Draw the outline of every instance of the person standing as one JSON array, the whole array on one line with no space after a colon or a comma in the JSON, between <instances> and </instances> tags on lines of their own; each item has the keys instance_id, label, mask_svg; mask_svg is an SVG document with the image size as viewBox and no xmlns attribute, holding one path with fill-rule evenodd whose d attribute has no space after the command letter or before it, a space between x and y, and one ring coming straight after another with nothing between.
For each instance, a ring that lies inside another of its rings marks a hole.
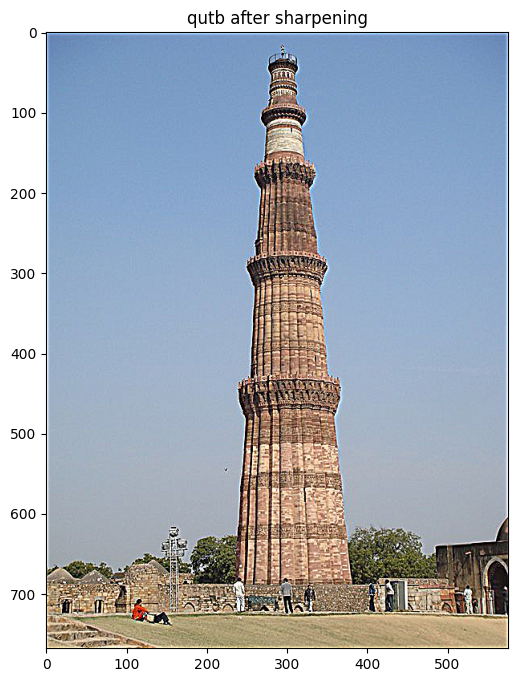
<instances>
[{"instance_id":1,"label":"person standing","mask_svg":"<svg viewBox=\"0 0 518 682\"><path fill-rule=\"evenodd\" d=\"M388 578L385 582L385 612L393 612L394 590Z\"/></svg>"},{"instance_id":2,"label":"person standing","mask_svg":"<svg viewBox=\"0 0 518 682\"><path fill-rule=\"evenodd\" d=\"M369 600L369 609L370 611L375 612L375 606L376 586L375 581L371 579L368 590Z\"/></svg>"},{"instance_id":3,"label":"person standing","mask_svg":"<svg viewBox=\"0 0 518 682\"><path fill-rule=\"evenodd\" d=\"M504 615L509 615L509 591L507 586L502 587L503 606L504 610Z\"/></svg>"},{"instance_id":4,"label":"person standing","mask_svg":"<svg viewBox=\"0 0 518 682\"><path fill-rule=\"evenodd\" d=\"M466 585L466 587L463 593L464 594L465 608L465 613L468 614L473 614L472 596L472 591L469 585Z\"/></svg>"},{"instance_id":5,"label":"person standing","mask_svg":"<svg viewBox=\"0 0 518 682\"><path fill-rule=\"evenodd\" d=\"M283 598L284 602L285 613L288 614L288 608L289 612L293 614L293 610L292 601L293 591L292 587L287 578L284 578L283 582L280 587L280 591Z\"/></svg>"},{"instance_id":6,"label":"person standing","mask_svg":"<svg viewBox=\"0 0 518 682\"><path fill-rule=\"evenodd\" d=\"M314 588L313 590L312 584L308 584L308 585L304 593L304 600L307 605L308 605L308 610L309 612L313 612L313 604L316 598Z\"/></svg>"},{"instance_id":7,"label":"person standing","mask_svg":"<svg viewBox=\"0 0 518 682\"><path fill-rule=\"evenodd\" d=\"M235 594L236 600L236 612L243 612L245 609L245 589L244 585L239 576L238 576L233 588Z\"/></svg>"}]
</instances>

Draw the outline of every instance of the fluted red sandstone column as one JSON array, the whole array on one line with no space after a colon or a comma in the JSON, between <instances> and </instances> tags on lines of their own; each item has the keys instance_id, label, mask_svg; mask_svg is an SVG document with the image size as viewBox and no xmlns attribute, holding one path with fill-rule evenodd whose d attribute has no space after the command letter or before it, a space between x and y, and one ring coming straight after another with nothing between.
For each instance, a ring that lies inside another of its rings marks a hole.
<instances>
[{"instance_id":1,"label":"fluted red sandstone column","mask_svg":"<svg viewBox=\"0 0 518 682\"><path fill-rule=\"evenodd\" d=\"M285 576L295 583L351 583L340 471L334 418L340 398L340 382L328 374L320 289L327 267L325 259L318 254L310 194L316 168L304 159L302 126L306 118L305 110L297 104L296 58L282 52L270 58L270 101L261 114L266 130L265 159L255 168L255 178L261 190L258 230L255 251L247 266L255 289L250 377L239 384L239 397L246 421L238 536L237 573L248 583L266 584L279 583Z\"/></svg>"}]
</instances>

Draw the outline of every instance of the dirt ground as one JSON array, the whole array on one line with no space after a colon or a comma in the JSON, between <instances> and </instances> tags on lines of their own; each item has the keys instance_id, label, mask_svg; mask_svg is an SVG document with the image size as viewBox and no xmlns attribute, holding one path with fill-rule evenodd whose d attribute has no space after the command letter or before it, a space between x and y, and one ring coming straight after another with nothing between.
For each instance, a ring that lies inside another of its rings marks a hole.
<instances>
[{"instance_id":1,"label":"dirt ground","mask_svg":"<svg viewBox=\"0 0 518 682\"><path fill-rule=\"evenodd\" d=\"M81 620L103 629L145 641L160 647L185 648L349 648L502 648L507 646L508 636L508 622L506 617L495 617L418 614L393 614L284 615L238 614L179 615L171 617L172 627L132 621L129 615L119 615L81 618Z\"/></svg>"}]
</instances>

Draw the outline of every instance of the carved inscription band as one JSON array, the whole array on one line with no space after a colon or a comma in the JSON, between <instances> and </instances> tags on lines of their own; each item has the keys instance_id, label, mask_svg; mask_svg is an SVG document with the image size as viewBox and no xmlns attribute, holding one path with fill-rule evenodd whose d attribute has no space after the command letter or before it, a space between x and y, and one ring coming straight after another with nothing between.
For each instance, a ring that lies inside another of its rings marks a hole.
<instances>
[{"instance_id":1,"label":"carved inscription band","mask_svg":"<svg viewBox=\"0 0 518 682\"><path fill-rule=\"evenodd\" d=\"M338 383L306 379L289 379L285 380L253 380L241 383L239 389L239 398L241 406L245 414L250 414L255 411L267 409L286 407L299 407L329 411L335 414L340 398L340 387Z\"/></svg>"},{"instance_id":2,"label":"carved inscription band","mask_svg":"<svg viewBox=\"0 0 518 682\"><path fill-rule=\"evenodd\" d=\"M344 524L260 524L256 526L240 526L238 532L240 537L247 537L250 539L319 539L323 538L328 539L346 539L346 533Z\"/></svg>"},{"instance_id":3,"label":"carved inscription band","mask_svg":"<svg viewBox=\"0 0 518 682\"><path fill-rule=\"evenodd\" d=\"M279 180L283 181L283 178L290 178L298 181L310 188L316 176L316 171L314 165L309 162L290 161L285 159L281 159L277 161L272 161L262 162L255 167L255 178L258 185L262 188L271 183L275 183Z\"/></svg>"},{"instance_id":4,"label":"carved inscription band","mask_svg":"<svg viewBox=\"0 0 518 682\"><path fill-rule=\"evenodd\" d=\"M254 285L265 279L275 277L303 277L315 280L321 285L327 268L327 262L317 255L301 255L293 253L289 254L281 254L262 256L255 256L248 261L247 268Z\"/></svg>"},{"instance_id":5,"label":"carved inscription band","mask_svg":"<svg viewBox=\"0 0 518 682\"><path fill-rule=\"evenodd\" d=\"M341 475L337 473L315 473L305 472L300 471L262 472L257 475L250 476L249 481L252 488L258 487L289 488L330 488L338 490L342 490ZM242 483L246 488L248 485L248 478Z\"/></svg>"}]
</instances>

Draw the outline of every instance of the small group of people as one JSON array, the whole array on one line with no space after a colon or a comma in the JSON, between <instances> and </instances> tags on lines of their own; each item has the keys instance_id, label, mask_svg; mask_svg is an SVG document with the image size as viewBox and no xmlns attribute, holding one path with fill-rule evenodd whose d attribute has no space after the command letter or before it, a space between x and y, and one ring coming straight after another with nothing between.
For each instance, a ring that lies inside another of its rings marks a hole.
<instances>
[{"instance_id":1,"label":"small group of people","mask_svg":"<svg viewBox=\"0 0 518 682\"><path fill-rule=\"evenodd\" d=\"M293 613L293 589L288 579L285 577L280 587L280 595L283 599L285 614ZM236 600L236 612L242 612L245 610L245 587L240 577L238 577L233 587ZM313 612L314 606L316 599L315 591L312 584L308 584L304 593L304 602L307 606L309 612Z\"/></svg>"},{"instance_id":2,"label":"small group of people","mask_svg":"<svg viewBox=\"0 0 518 682\"><path fill-rule=\"evenodd\" d=\"M479 612L479 607L478 600L473 596L473 592L469 585L467 585L463 592L465 613L471 615ZM385 580L385 612L393 612L394 595L395 591L389 579ZM369 611L376 612L375 599L377 592L377 587L375 581L371 580L369 584L368 592L369 600ZM508 586L502 587L502 598L504 614L508 616L509 610Z\"/></svg>"},{"instance_id":3,"label":"small group of people","mask_svg":"<svg viewBox=\"0 0 518 682\"><path fill-rule=\"evenodd\" d=\"M393 608L394 596L395 592L390 580L386 579L385 582L385 612L393 612ZM377 592L377 588L374 579L370 579L368 590L369 602L369 611L376 612L375 599Z\"/></svg>"},{"instance_id":4,"label":"small group of people","mask_svg":"<svg viewBox=\"0 0 518 682\"><path fill-rule=\"evenodd\" d=\"M467 585L463 592L465 611L465 613L470 615L479 613L479 607L478 600L473 596L473 592L469 585ZM509 615L509 593L508 588L505 584L501 589L502 606L503 610L503 615Z\"/></svg>"}]
</instances>

